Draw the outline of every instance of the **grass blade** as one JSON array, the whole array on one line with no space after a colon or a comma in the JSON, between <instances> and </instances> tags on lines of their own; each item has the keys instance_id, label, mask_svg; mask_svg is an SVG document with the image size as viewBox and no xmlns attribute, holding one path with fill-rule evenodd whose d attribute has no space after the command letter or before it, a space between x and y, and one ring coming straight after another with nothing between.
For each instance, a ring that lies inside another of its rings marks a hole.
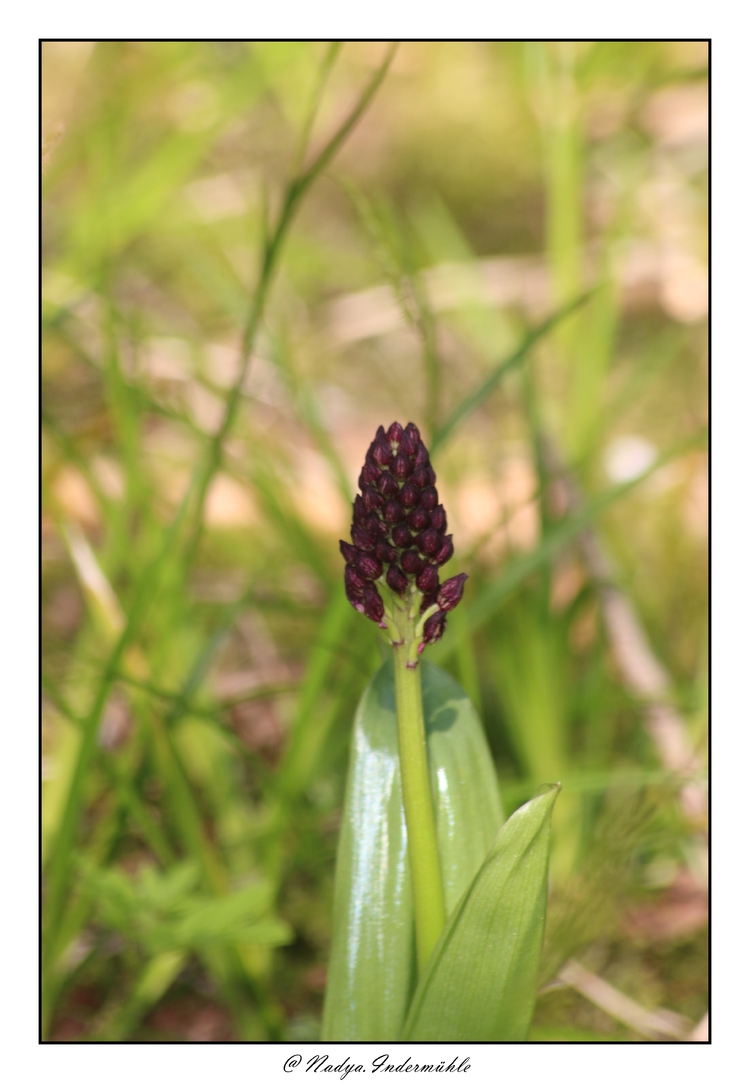
<instances>
[{"instance_id":1,"label":"grass blade","mask_svg":"<svg viewBox=\"0 0 750 1083\"><path fill-rule=\"evenodd\" d=\"M496 365L482 384L460 404L438 430L433 440L430 450L432 455L448 438L454 429L465 417L482 404L504 377L523 362L531 348L563 320L587 301L594 291L589 290L560 309L527 334L520 346L508 357Z\"/></svg>"}]
</instances>

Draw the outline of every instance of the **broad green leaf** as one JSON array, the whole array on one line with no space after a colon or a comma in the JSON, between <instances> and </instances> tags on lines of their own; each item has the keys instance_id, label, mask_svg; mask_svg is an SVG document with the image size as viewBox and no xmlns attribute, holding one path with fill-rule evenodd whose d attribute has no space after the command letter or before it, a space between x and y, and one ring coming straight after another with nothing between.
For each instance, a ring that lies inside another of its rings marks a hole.
<instances>
[{"instance_id":1,"label":"broad green leaf","mask_svg":"<svg viewBox=\"0 0 750 1083\"><path fill-rule=\"evenodd\" d=\"M401 1038L414 1041L517 1041L526 1039L535 1004L538 965L544 929L551 812L560 787L555 784L516 811L500 831L479 872L450 917L419 984Z\"/></svg>"},{"instance_id":2,"label":"broad green leaf","mask_svg":"<svg viewBox=\"0 0 750 1083\"><path fill-rule=\"evenodd\" d=\"M392 1040L398 1038L416 982L413 908L397 746L393 665L391 659L377 673L363 695L356 715L337 861L334 900L334 926L322 1034L323 1040ZM452 678L427 662L421 665L426 733L447 912L454 908L483 862L503 819L496 775L480 721L468 697Z\"/></svg>"}]
</instances>

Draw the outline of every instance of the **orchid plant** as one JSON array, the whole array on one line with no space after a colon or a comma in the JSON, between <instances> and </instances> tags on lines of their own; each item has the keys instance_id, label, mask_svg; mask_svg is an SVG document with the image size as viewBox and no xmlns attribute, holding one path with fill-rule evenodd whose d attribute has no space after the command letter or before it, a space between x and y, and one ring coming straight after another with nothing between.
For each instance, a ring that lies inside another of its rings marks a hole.
<instances>
[{"instance_id":1,"label":"orchid plant","mask_svg":"<svg viewBox=\"0 0 750 1083\"><path fill-rule=\"evenodd\" d=\"M425 648L443 636L448 613L460 603L467 577L463 572L440 582L440 571L454 553L429 454L416 425L393 423L387 431L381 425L367 452L353 509L351 542L341 541L346 594L353 607L379 626L393 652L367 687L357 710L336 870L333 938L323 1022L323 1040L524 1040L532 1017L545 916L550 817L559 786L550 786L503 823L497 778L481 724L466 694L450 676L423 660Z\"/></svg>"}]
</instances>

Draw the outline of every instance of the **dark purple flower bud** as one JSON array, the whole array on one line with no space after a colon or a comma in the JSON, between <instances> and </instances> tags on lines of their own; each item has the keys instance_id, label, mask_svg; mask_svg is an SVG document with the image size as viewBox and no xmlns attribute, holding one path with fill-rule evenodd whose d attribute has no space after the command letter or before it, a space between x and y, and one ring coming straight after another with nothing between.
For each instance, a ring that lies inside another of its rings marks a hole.
<instances>
[{"instance_id":1,"label":"dark purple flower bud","mask_svg":"<svg viewBox=\"0 0 750 1083\"><path fill-rule=\"evenodd\" d=\"M421 501L422 506L431 511L435 508L438 502L437 492L433 483L430 486L426 488L422 494Z\"/></svg>"},{"instance_id":2,"label":"dark purple flower bud","mask_svg":"<svg viewBox=\"0 0 750 1083\"><path fill-rule=\"evenodd\" d=\"M363 523L367 515L367 511L362 496L358 494L355 499L353 517L355 522Z\"/></svg>"},{"instance_id":3,"label":"dark purple flower bud","mask_svg":"<svg viewBox=\"0 0 750 1083\"><path fill-rule=\"evenodd\" d=\"M340 550L347 564L354 564L356 557L358 551L354 546L343 540L339 542Z\"/></svg>"},{"instance_id":4,"label":"dark purple flower bud","mask_svg":"<svg viewBox=\"0 0 750 1083\"><path fill-rule=\"evenodd\" d=\"M447 518L445 510L443 506L439 504L432 513L431 520L431 527L441 533L445 531L447 524Z\"/></svg>"},{"instance_id":5,"label":"dark purple flower bud","mask_svg":"<svg viewBox=\"0 0 750 1083\"><path fill-rule=\"evenodd\" d=\"M357 571L367 580L374 580L380 578L383 572L383 567L381 562L371 554L358 551L355 563Z\"/></svg>"},{"instance_id":6,"label":"dark purple flower bud","mask_svg":"<svg viewBox=\"0 0 750 1083\"><path fill-rule=\"evenodd\" d=\"M408 480L399 492L398 497L399 503L406 508L411 508L418 504L420 500L420 491Z\"/></svg>"},{"instance_id":7,"label":"dark purple flower bud","mask_svg":"<svg viewBox=\"0 0 750 1083\"><path fill-rule=\"evenodd\" d=\"M366 584L363 591L364 597L364 611L367 617L377 623L381 623L384 613L384 607L383 602L376 588L370 584Z\"/></svg>"},{"instance_id":8,"label":"dark purple flower bud","mask_svg":"<svg viewBox=\"0 0 750 1083\"><path fill-rule=\"evenodd\" d=\"M347 597L350 601L355 600L362 602L364 597L364 590L366 582L352 565L347 565L345 569L345 586Z\"/></svg>"},{"instance_id":9,"label":"dark purple flower bud","mask_svg":"<svg viewBox=\"0 0 750 1083\"><path fill-rule=\"evenodd\" d=\"M379 474L376 484L378 491L384 498L395 497L399 492L399 485L395 478L387 471L381 471Z\"/></svg>"},{"instance_id":10,"label":"dark purple flower bud","mask_svg":"<svg viewBox=\"0 0 750 1083\"><path fill-rule=\"evenodd\" d=\"M425 445L420 439L416 454L415 462L416 466L429 465L429 454Z\"/></svg>"},{"instance_id":11,"label":"dark purple flower bud","mask_svg":"<svg viewBox=\"0 0 750 1083\"><path fill-rule=\"evenodd\" d=\"M421 490L427 487L430 483L430 475L428 467L425 465L421 465L416 468L411 478L411 481L417 488Z\"/></svg>"},{"instance_id":12,"label":"dark purple flower bud","mask_svg":"<svg viewBox=\"0 0 750 1083\"><path fill-rule=\"evenodd\" d=\"M375 549L376 558L384 563L393 563L398 560L398 550L389 545L386 541L377 541Z\"/></svg>"},{"instance_id":13,"label":"dark purple flower bud","mask_svg":"<svg viewBox=\"0 0 750 1083\"><path fill-rule=\"evenodd\" d=\"M463 594L464 586L464 582L468 577L465 573L461 573L445 581L440 587L437 593L437 603L442 611L447 613L454 608L459 602Z\"/></svg>"},{"instance_id":14,"label":"dark purple flower bud","mask_svg":"<svg viewBox=\"0 0 750 1083\"><path fill-rule=\"evenodd\" d=\"M445 628L445 614L441 612L437 612L426 620L423 631L424 641L428 645L436 642L441 638Z\"/></svg>"},{"instance_id":15,"label":"dark purple flower bud","mask_svg":"<svg viewBox=\"0 0 750 1083\"><path fill-rule=\"evenodd\" d=\"M368 456L360 474L359 481L359 486L363 491L367 484L372 485L376 483L380 475L381 471L375 462Z\"/></svg>"},{"instance_id":16,"label":"dark purple flower bud","mask_svg":"<svg viewBox=\"0 0 750 1083\"><path fill-rule=\"evenodd\" d=\"M383 516L386 522L393 523L397 523L403 520L405 516L405 512L399 503L396 500L392 499L387 502L383 511Z\"/></svg>"},{"instance_id":17,"label":"dark purple flower bud","mask_svg":"<svg viewBox=\"0 0 750 1083\"><path fill-rule=\"evenodd\" d=\"M390 567L386 576L386 581L389 586L396 594L403 595L408 587L409 583L407 578L397 566L395 565Z\"/></svg>"},{"instance_id":18,"label":"dark purple flower bud","mask_svg":"<svg viewBox=\"0 0 750 1083\"><path fill-rule=\"evenodd\" d=\"M402 437L399 450L413 459L416 453L418 445L418 441L405 430L404 434Z\"/></svg>"},{"instance_id":19,"label":"dark purple flower bud","mask_svg":"<svg viewBox=\"0 0 750 1083\"><path fill-rule=\"evenodd\" d=\"M365 506L368 511L373 511L382 507L384 503L383 497L372 488L368 486L363 490L363 499Z\"/></svg>"},{"instance_id":20,"label":"dark purple flower bud","mask_svg":"<svg viewBox=\"0 0 750 1083\"><path fill-rule=\"evenodd\" d=\"M415 540L417 546L421 552L429 555L433 553L438 549L440 542L440 537L436 531L430 528L419 534Z\"/></svg>"},{"instance_id":21,"label":"dark purple flower bud","mask_svg":"<svg viewBox=\"0 0 750 1083\"><path fill-rule=\"evenodd\" d=\"M390 443L394 443L398 446L400 445L403 433L403 430L400 424L395 420L390 427L387 434L387 438Z\"/></svg>"},{"instance_id":22,"label":"dark purple flower bud","mask_svg":"<svg viewBox=\"0 0 750 1083\"><path fill-rule=\"evenodd\" d=\"M365 521L365 526L369 534L375 539L384 538L387 534L387 528L379 517L376 512L371 512Z\"/></svg>"},{"instance_id":23,"label":"dark purple flower bud","mask_svg":"<svg viewBox=\"0 0 750 1083\"><path fill-rule=\"evenodd\" d=\"M374 540L366 530L359 524L355 522L352 527L351 533L354 544L359 550L368 551L373 549L375 544Z\"/></svg>"},{"instance_id":24,"label":"dark purple flower bud","mask_svg":"<svg viewBox=\"0 0 750 1083\"><path fill-rule=\"evenodd\" d=\"M438 566L443 566L453 556L454 550L452 535L448 535L443 539L439 548L433 556L433 559Z\"/></svg>"},{"instance_id":25,"label":"dark purple flower bud","mask_svg":"<svg viewBox=\"0 0 750 1083\"><path fill-rule=\"evenodd\" d=\"M431 518L430 513L424 508L418 507L409 515L407 521L411 529L418 531L422 530L430 524Z\"/></svg>"},{"instance_id":26,"label":"dark purple flower bud","mask_svg":"<svg viewBox=\"0 0 750 1083\"><path fill-rule=\"evenodd\" d=\"M406 573L411 574L419 574L425 567L424 561L420 557L415 549L408 549L401 555L401 566Z\"/></svg>"},{"instance_id":27,"label":"dark purple flower bud","mask_svg":"<svg viewBox=\"0 0 750 1083\"><path fill-rule=\"evenodd\" d=\"M345 589L347 599L357 612L364 614L365 612L365 608L363 600L352 594L347 586Z\"/></svg>"},{"instance_id":28,"label":"dark purple flower bud","mask_svg":"<svg viewBox=\"0 0 750 1083\"><path fill-rule=\"evenodd\" d=\"M372 452L373 457L376 463L380 466L384 466L388 465L391 459L391 449L387 440L384 435L383 438L376 439Z\"/></svg>"},{"instance_id":29,"label":"dark purple flower bud","mask_svg":"<svg viewBox=\"0 0 750 1083\"><path fill-rule=\"evenodd\" d=\"M420 440L419 430L413 423L409 422L406 427L403 434L400 445L400 450L410 456L415 456Z\"/></svg>"},{"instance_id":30,"label":"dark purple flower bud","mask_svg":"<svg viewBox=\"0 0 750 1083\"><path fill-rule=\"evenodd\" d=\"M396 477L403 479L407 478L414 471L414 465L411 459L404 452L399 451L392 466L392 471Z\"/></svg>"},{"instance_id":31,"label":"dark purple flower bud","mask_svg":"<svg viewBox=\"0 0 750 1083\"><path fill-rule=\"evenodd\" d=\"M383 425L380 425L377 430L375 440L380 440L382 441L387 439L385 431Z\"/></svg>"},{"instance_id":32,"label":"dark purple flower bud","mask_svg":"<svg viewBox=\"0 0 750 1083\"><path fill-rule=\"evenodd\" d=\"M394 545L398 546L399 548L404 549L412 545L413 541L409 527L402 523L393 528L391 537Z\"/></svg>"},{"instance_id":33,"label":"dark purple flower bud","mask_svg":"<svg viewBox=\"0 0 750 1083\"><path fill-rule=\"evenodd\" d=\"M436 591L439 585L439 575L436 567L432 565L427 565L417 577L416 582L418 589L424 593L431 594Z\"/></svg>"}]
</instances>

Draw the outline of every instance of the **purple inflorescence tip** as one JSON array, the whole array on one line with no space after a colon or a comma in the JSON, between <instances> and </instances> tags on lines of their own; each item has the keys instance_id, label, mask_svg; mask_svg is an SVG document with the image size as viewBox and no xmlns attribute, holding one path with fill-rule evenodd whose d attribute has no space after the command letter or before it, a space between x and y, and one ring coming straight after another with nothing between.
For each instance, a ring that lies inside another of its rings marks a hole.
<instances>
[{"instance_id":1,"label":"purple inflorescence tip","mask_svg":"<svg viewBox=\"0 0 750 1083\"><path fill-rule=\"evenodd\" d=\"M447 515L439 500L429 454L416 425L410 422L404 427L395 421L386 429L380 426L368 450L359 480L360 492L353 503L352 542L342 541L339 546L346 562L345 583L347 597L353 606L382 627L386 627L384 603L380 591L388 589L399 598L408 600L407 611L401 601L401 612L415 612L409 599L418 600L421 614L436 605L440 608L424 622L423 640L417 645L420 653L426 643L435 643L443 633L447 613L460 601L466 577L463 573L441 584L438 571L453 555L452 535L446 535Z\"/></svg>"},{"instance_id":2,"label":"purple inflorescence tip","mask_svg":"<svg viewBox=\"0 0 750 1083\"><path fill-rule=\"evenodd\" d=\"M398 448L401 443L403 432L401 425L396 421L394 421L388 430L387 435L388 440L392 445L395 444Z\"/></svg>"}]
</instances>

